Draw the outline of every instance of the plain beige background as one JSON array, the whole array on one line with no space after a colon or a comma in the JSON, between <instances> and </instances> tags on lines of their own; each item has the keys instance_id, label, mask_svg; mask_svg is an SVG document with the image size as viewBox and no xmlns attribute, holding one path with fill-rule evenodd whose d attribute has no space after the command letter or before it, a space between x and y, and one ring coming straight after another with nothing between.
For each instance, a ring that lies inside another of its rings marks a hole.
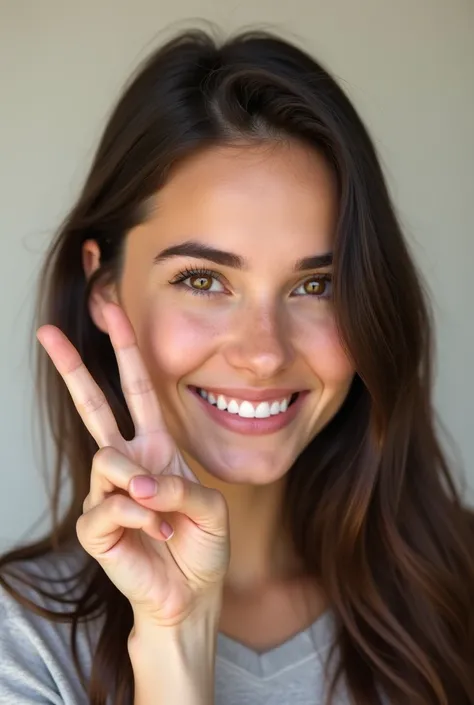
<instances>
[{"instance_id":1,"label":"plain beige background","mask_svg":"<svg viewBox=\"0 0 474 705\"><path fill-rule=\"evenodd\" d=\"M230 0L174 0L171 4L154 0L0 0L0 235L2 247L0 315L1 335L0 358L0 462L2 482L0 497L0 549L31 533L30 528L46 507L37 454L32 433L32 402L34 386L30 360L35 343L32 317L38 268L52 234L77 193L109 110L121 86L138 61L173 30L203 19L217 23L226 32L245 26L268 26L312 52L336 75L364 117L379 150L403 226L433 293L437 326L438 356L435 404L454 440L472 488L474 484L474 378L472 367L474 360L473 270L474 266L474 0Z\"/></svg>"}]
</instances>

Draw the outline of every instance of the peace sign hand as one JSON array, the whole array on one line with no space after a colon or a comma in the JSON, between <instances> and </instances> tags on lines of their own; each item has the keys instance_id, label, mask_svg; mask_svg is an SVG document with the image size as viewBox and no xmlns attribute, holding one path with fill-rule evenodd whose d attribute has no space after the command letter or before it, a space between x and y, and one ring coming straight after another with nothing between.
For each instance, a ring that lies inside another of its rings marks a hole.
<instances>
[{"instance_id":1,"label":"peace sign hand","mask_svg":"<svg viewBox=\"0 0 474 705\"><path fill-rule=\"evenodd\" d=\"M158 625L169 626L180 624L204 601L220 591L229 563L229 527L227 503L220 492L202 485L186 464L165 426L156 394L140 354L131 324L123 310L115 304L105 304L104 315L118 364L122 389L135 426L136 436L129 442L123 438L104 395L89 373L74 346L56 326L41 326L36 335L66 383L77 410L99 447L92 464L90 491L84 502L83 513L77 523L77 536L83 548L98 561L110 579L131 603L135 615L144 615ZM175 532L168 536L165 517ZM156 494L143 486L150 483L156 487Z\"/></svg>"}]
</instances>

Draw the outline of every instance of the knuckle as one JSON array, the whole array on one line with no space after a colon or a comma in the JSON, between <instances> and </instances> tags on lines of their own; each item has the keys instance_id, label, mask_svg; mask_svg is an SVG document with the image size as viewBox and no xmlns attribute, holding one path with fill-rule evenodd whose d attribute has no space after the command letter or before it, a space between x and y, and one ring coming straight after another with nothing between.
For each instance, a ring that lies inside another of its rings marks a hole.
<instances>
[{"instance_id":1,"label":"knuckle","mask_svg":"<svg viewBox=\"0 0 474 705\"><path fill-rule=\"evenodd\" d=\"M87 530L87 522L85 518L85 515L81 515L76 522L76 534L80 543L84 547L86 542Z\"/></svg>"},{"instance_id":2,"label":"knuckle","mask_svg":"<svg viewBox=\"0 0 474 705\"><path fill-rule=\"evenodd\" d=\"M105 446L98 449L94 455L93 459L92 466L100 467L105 463L106 464L112 460L115 455L115 451L113 447L109 446Z\"/></svg>"},{"instance_id":3,"label":"knuckle","mask_svg":"<svg viewBox=\"0 0 474 705\"><path fill-rule=\"evenodd\" d=\"M169 496L178 504L182 503L185 497L186 491L186 484L182 478L178 476L174 475L170 475L166 477L166 491Z\"/></svg>"},{"instance_id":4,"label":"knuckle","mask_svg":"<svg viewBox=\"0 0 474 705\"><path fill-rule=\"evenodd\" d=\"M123 390L124 394L132 395L139 395L146 394L153 391L153 386L151 380L144 377L138 377L131 380L126 381L121 385Z\"/></svg>"},{"instance_id":5,"label":"knuckle","mask_svg":"<svg viewBox=\"0 0 474 705\"><path fill-rule=\"evenodd\" d=\"M113 494L102 501L100 505L97 505L92 512L82 514L76 521L76 534L79 541L86 551L89 551L96 541L95 533L97 528L104 520L107 517L111 518L114 523L120 524L124 514L128 507L129 500L125 495L119 494Z\"/></svg>"},{"instance_id":6,"label":"knuckle","mask_svg":"<svg viewBox=\"0 0 474 705\"><path fill-rule=\"evenodd\" d=\"M209 498L211 507L214 514L219 517L223 518L227 517L228 512L228 508L227 503L223 494L218 490L213 488L209 488Z\"/></svg>"},{"instance_id":7,"label":"knuckle","mask_svg":"<svg viewBox=\"0 0 474 705\"><path fill-rule=\"evenodd\" d=\"M145 528L150 529L156 526L158 517L156 512L147 511L143 513L142 524L144 529Z\"/></svg>"},{"instance_id":8,"label":"knuckle","mask_svg":"<svg viewBox=\"0 0 474 705\"><path fill-rule=\"evenodd\" d=\"M82 513L85 514L89 510L90 504L90 492L86 497L83 502L82 509Z\"/></svg>"},{"instance_id":9,"label":"knuckle","mask_svg":"<svg viewBox=\"0 0 474 705\"><path fill-rule=\"evenodd\" d=\"M91 396L84 400L78 403L79 410L84 412L85 414L89 414L94 413L101 409L105 405L107 404L106 398L104 394L99 394Z\"/></svg>"},{"instance_id":10,"label":"knuckle","mask_svg":"<svg viewBox=\"0 0 474 705\"><path fill-rule=\"evenodd\" d=\"M103 504L105 509L110 512L112 516L119 516L126 510L128 503L128 499L122 494L117 494L110 495L110 496L104 500Z\"/></svg>"},{"instance_id":11,"label":"knuckle","mask_svg":"<svg viewBox=\"0 0 474 705\"><path fill-rule=\"evenodd\" d=\"M113 448L109 446L104 446L99 449L93 456L91 471L91 485L95 478L101 475L106 475L108 466L112 461L115 455L115 452Z\"/></svg>"}]
</instances>

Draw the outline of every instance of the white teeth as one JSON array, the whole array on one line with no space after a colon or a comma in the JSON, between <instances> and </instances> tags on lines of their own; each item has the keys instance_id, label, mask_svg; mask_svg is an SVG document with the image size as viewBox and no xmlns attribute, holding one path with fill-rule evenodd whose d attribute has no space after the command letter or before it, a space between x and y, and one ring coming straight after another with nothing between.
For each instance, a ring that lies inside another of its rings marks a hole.
<instances>
[{"instance_id":1,"label":"white teeth","mask_svg":"<svg viewBox=\"0 0 474 705\"><path fill-rule=\"evenodd\" d=\"M227 410L228 413L240 416L244 418L269 418L270 416L285 412L288 408L291 397L286 398L281 401L274 401L270 403L266 401L257 404L253 404L249 401L245 400L239 403L234 399L228 400L221 394L216 397L212 392L199 388L198 391L201 396L213 405L217 405L217 408L222 411Z\"/></svg>"},{"instance_id":2,"label":"white teeth","mask_svg":"<svg viewBox=\"0 0 474 705\"><path fill-rule=\"evenodd\" d=\"M239 412L238 412L241 417L248 418L254 418L255 416L255 410L251 403L247 401L243 401L240 405Z\"/></svg>"},{"instance_id":3,"label":"white teeth","mask_svg":"<svg viewBox=\"0 0 474 705\"><path fill-rule=\"evenodd\" d=\"M217 399L217 405L218 409L222 410L226 410L228 405L227 406L227 402L225 399L222 395L219 395Z\"/></svg>"},{"instance_id":4,"label":"white teeth","mask_svg":"<svg viewBox=\"0 0 474 705\"><path fill-rule=\"evenodd\" d=\"M270 417L270 406L268 402L260 402L255 411L255 417L258 418L266 418Z\"/></svg>"},{"instance_id":5,"label":"white teeth","mask_svg":"<svg viewBox=\"0 0 474 705\"><path fill-rule=\"evenodd\" d=\"M234 414L238 414L239 412L239 407L238 403L234 400L231 400L227 408L228 413Z\"/></svg>"}]
</instances>

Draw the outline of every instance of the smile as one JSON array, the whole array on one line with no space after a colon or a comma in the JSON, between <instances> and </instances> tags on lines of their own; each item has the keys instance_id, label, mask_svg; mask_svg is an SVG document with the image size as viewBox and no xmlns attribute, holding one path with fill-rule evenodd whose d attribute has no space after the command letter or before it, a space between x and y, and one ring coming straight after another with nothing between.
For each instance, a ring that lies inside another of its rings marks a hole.
<instances>
[{"instance_id":1,"label":"smile","mask_svg":"<svg viewBox=\"0 0 474 705\"><path fill-rule=\"evenodd\" d=\"M228 413L238 415L243 418L268 418L280 414L285 413L289 407L296 399L298 395L297 392L280 400L253 402L246 400L238 400L233 398L229 398L221 394L216 397L213 393L201 388L197 388L197 393L210 404L215 405L221 411L227 411Z\"/></svg>"},{"instance_id":2,"label":"smile","mask_svg":"<svg viewBox=\"0 0 474 705\"><path fill-rule=\"evenodd\" d=\"M220 425L230 430L247 435L258 435L276 432L291 423L301 408L303 401L309 393L309 391L296 392L277 398L252 401L213 393L205 389L197 387L188 387L208 416Z\"/></svg>"}]
</instances>

